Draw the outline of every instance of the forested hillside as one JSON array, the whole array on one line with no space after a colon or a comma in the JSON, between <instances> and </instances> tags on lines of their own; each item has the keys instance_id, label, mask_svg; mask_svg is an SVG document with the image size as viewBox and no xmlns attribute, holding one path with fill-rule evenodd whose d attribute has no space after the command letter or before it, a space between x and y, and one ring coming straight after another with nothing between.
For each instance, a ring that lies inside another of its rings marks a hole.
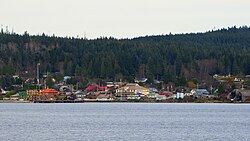
<instances>
[{"instance_id":1,"label":"forested hillside","mask_svg":"<svg viewBox=\"0 0 250 141\"><path fill-rule=\"evenodd\" d=\"M114 80L125 79L131 79L135 77L146 77L150 80L155 79L174 82L180 85L191 79L195 78L200 81L208 79L214 74L220 74L225 75L229 74L236 75L241 75L250 74L250 28L244 27L238 28L234 27L225 29L203 33L153 36L128 39L101 38L92 40L73 38L50 37L45 35L30 36L27 32L22 35L7 32L2 30L0 34L0 76L20 74L26 71L31 76L35 76L37 63L40 63L41 73L50 72L59 72L64 75L76 76L81 79L92 79L97 78Z\"/></svg>"}]
</instances>

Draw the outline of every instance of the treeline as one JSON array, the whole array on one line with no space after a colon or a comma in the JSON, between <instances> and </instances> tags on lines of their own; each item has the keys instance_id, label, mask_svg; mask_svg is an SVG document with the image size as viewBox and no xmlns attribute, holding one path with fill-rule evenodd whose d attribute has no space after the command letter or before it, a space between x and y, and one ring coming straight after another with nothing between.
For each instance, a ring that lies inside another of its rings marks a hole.
<instances>
[{"instance_id":1,"label":"treeline","mask_svg":"<svg viewBox=\"0 0 250 141\"><path fill-rule=\"evenodd\" d=\"M225 29L203 33L184 34L141 37L132 39L127 39L101 38L93 40L89 40L81 38L64 38L53 36L40 35L32 36L26 32L22 35L1 31L0 36L0 76L27 73L35 78L37 63L40 63L41 72L58 72L64 75L76 76L80 81L88 79L94 79L99 78L103 79L118 80L123 79L131 80L135 77L147 77L151 81L155 79L162 80L166 82L170 81L180 85L186 84L186 81L196 78L200 81L204 81L210 78L214 74L218 74L225 75L229 74L234 75L243 75L250 74L250 28L246 27L239 28L234 27Z\"/></svg>"}]
</instances>

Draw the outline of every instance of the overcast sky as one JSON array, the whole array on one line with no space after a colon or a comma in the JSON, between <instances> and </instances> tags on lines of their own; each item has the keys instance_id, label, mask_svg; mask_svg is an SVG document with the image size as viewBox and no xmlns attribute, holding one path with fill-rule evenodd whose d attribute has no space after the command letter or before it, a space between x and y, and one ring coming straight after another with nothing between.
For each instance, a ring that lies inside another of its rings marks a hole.
<instances>
[{"instance_id":1,"label":"overcast sky","mask_svg":"<svg viewBox=\"0 0 250 141\"><path fill-rule=\"evenodd\" d=\"M102 36L111 36L117 38L129 38L148 35L154 35L174 33L204 32L209 30L235 26L250 25L250 0L0 0L0 23L4 28L8 26L9 30L13 30L18 33L23 33L27 31L31 34L38 34L45 33L50 35L54 34L60 36L77 36L84 37L85 32L88 39L89 38L96 38Z\"/></svg>"}]
</instances>

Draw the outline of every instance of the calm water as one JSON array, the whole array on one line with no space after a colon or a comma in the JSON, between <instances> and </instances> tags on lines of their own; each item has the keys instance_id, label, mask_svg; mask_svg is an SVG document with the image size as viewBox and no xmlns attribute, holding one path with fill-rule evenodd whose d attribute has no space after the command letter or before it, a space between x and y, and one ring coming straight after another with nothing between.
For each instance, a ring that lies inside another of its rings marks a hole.
<instances>
[{"instance_id":1,"label":"calm water","mask_svg":"<svg viewBox=\"0 0 250 141\"><path fill-rule=\"evenodd\" d=\"M16 103L0 103L0 141L11 140L31 140L91 140L95 141L102 140L137 140L141 141L148 140L167 140L171 141L178 140L188 140L192 141L203 140L205 141L210 140L214 141L217 140L233 141L240 140L245 141L250 140L250 105L239 104L165 104L117 103L93 103L71 104L48 104Z\"/></svg>"}]
</instances>

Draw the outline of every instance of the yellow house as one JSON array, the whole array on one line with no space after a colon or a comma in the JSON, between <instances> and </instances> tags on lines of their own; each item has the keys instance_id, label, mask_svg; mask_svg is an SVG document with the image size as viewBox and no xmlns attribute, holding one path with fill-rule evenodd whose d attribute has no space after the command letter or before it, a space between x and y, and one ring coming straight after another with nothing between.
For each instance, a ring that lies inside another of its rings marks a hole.
<instances>
[{"instance_id":1,"label":"yellow house","mask_svg":"<svg viewBox=\"0 0 250 141\"><path fill-rule=\"evenodd\" d=\"M127 85L120 88L116 90L116 94L117 96L126 95L130 95L141 94L145 95L149 94L149 89L143 87L138 85L137 83L128 83Z\"/></svg>"}]
</instances>

